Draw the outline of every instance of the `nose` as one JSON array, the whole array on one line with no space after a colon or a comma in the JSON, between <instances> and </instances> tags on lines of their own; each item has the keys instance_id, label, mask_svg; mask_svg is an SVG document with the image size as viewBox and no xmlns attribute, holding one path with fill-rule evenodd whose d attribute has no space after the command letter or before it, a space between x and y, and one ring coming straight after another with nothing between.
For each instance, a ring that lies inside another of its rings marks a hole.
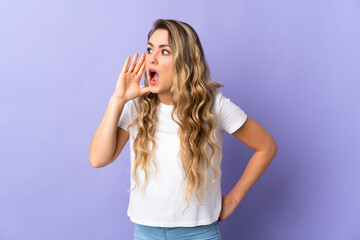
<instances>
[{"instance_id":1,"label":"nose","mask_svg":"<svg viewBox=\"0 0 360 240\"><path fill-rule=\"evenodd\" d=\"M152 64L157 64L157 54L155 53L148 55L149 58L149 62Z\"/></svg>"}]
</instances>

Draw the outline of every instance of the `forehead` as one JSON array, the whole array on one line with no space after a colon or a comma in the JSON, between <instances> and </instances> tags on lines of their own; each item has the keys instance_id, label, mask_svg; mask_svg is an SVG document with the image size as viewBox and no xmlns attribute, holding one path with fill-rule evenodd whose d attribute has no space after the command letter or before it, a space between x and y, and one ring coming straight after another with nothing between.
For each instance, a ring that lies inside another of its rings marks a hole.
<instances>
[{"instance_id":1,"label":"forehead","mask_svg":"<svg viewBox=\"0 0 360 240\"><path fill-rule=\"evenodd\" d=\"M149 42L151 42L156 45L164 44L168 44L168 31L164 29L157 29L152 35L149 40Z\"/></svg>"}]
</instances>

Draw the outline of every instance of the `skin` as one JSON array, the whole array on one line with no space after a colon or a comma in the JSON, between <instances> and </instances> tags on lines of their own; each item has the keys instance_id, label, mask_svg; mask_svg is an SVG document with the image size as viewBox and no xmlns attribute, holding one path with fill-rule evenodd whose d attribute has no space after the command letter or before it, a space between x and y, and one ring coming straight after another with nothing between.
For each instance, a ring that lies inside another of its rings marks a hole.
<instances>
[{"instance_id":1,"label":"skin","mask_svg":"<svg viewBox=\"0 0 360 240\"><path fill-rule=\"evenodd\" d=\"M172 51L169 45L168 40L168 31L163 29L157 29L152 35L147 45L147 52L145 60L146 72L148 74L148 78L150 81L149 68L155 69L160 77L158 82L155 86L149 85L150 92L157 93L160 102L168 105L172 105L172 98L170 93L170 89L173 84L173 66L174 64Z\"/></svg>"},{"instance_id":2,"label":"skin","mask_svg":"<svg viewBox=\"0 0 360 240\"><path fill-rule=\"evenodd\" d=\"M226 195L222 195L222 207L218 221L222 221L231 215L249 190L260 177L269 165L275 156L278 148L272 136L257 122L248 116L244 124L232 134L237 139L248 147L255 151L241 177L231 191Z\"/></svg>"},{"instance_id":3,"label":"skin","mask_svg":"<svg viewBox=\"0 0 360 240\"><path fill-rule=\"evenodd\" d=\"M149 40L149 42L146 56L143 52L137 64L136 62L138 55L136 52L129 67L130 57L127 58L119 77L113 97L114 101L123 103L150 91L158 94L159 99L163 104L172 105L171 96L169 91L173 83L172 77L173 71L173 57L170 47L161 47L162 44L168 45L168 31L161 29L157 29ZM236 184L228 194L222 196L222 207L218 221L223 221L231 215L244 197L253 185L260 177L272 161L276 154L278 148L272 136L257 122L248 116L244 124L237 130L232 135L242 143L248 147L255 151L248 164L244 172ZM140 80L145 68L148 75L148 68L155 68L161 77L157 85L144 88L139 87ZM128 132L118 127L116 147L113 157L107 164L115 160L119 155L129 138Z\"/></svg>"}]
</instances>

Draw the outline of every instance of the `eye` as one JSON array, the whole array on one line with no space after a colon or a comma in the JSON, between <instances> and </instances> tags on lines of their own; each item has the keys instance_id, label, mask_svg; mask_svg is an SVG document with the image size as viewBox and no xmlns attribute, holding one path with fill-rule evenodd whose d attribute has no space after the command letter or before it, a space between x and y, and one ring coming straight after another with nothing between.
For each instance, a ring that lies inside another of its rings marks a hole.
<instances>
[{"instance_id":1,"label":"eye","mask_svg":"<svg viewBox=\"0 0 360 240\"><path fill-rule=\"evenodd\" d=\"M147 53L151 53L149 52L153 50L151 48L147 48Z\"/></svg>"},{"instance_id":2,"label":"eye","mask_svg":"<svg viewBox=\"0 0 360 240\"><path fill-rule=\"evenodd\" d=\"M163 51L162 49L163 54L165 55L169 55L171 53L169 51L164 49ZM163 53L166 52L168 53Z\"/></svg>"}]
</instances>

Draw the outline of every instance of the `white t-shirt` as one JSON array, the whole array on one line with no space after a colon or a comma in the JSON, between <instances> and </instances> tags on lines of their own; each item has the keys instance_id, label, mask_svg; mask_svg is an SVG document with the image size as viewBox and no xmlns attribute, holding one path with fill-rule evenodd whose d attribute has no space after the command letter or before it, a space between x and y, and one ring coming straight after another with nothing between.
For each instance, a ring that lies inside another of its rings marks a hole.
<instances>
[{"instance_id":1,"label":"white t-shirt","mask_svg":"<svg viewBox=\"0 0 360 240\"><path fill-rule=\"evenodd\" d=\"M200 192L200 202L205 205L199 206L195 195L196 186L193 191L189 207L182 213L186 206L185 195L186 185L183 181L183 177L181 161L178 155L180 148L180 140L177 134L178 127L177 123L172 120L171 113L173 109L173 105L166 105L160 102L157 109L158 118L157 127L157 131L155 135L156 146L154 156L157 168L157 175L155 175L155 168L150 160L150 169L148 175L147 185L142 194L141 191L144 181L144 174L140 167L138 169L138 186L134 191L130 191L130 196L127 214L132 222L144 225L160 227L189 227L210 224L218 220L220 214L222 197L221 188L221 180L219 177L219 169L215 183L211 185L214 175L210 165L208 172L207 197L206 198L203 191ZM229 98L224 97L220 91L216 90L215 93L213 112L218 120L218 125L216 129L216 135L218 140L217 144L222 147L224 135L224 130L231 134L241 127L246 120L247 116L243 110L232 102ZM135 104L138 104L138 98L126 102L117 126L126 130L129 124L136 118L137 112ZM133 148L133 143L137 133L136 124L129 128L130 138L131 172L130 177L132 173L135 156ZM214 165L218 170L219 152L215 147ZM131 176L130 189L135 186L135 181ZM211 151L209 146L207 150L209 158ZM147 146L151 149L151 143Z\"/></svg>"}]
</instances>

